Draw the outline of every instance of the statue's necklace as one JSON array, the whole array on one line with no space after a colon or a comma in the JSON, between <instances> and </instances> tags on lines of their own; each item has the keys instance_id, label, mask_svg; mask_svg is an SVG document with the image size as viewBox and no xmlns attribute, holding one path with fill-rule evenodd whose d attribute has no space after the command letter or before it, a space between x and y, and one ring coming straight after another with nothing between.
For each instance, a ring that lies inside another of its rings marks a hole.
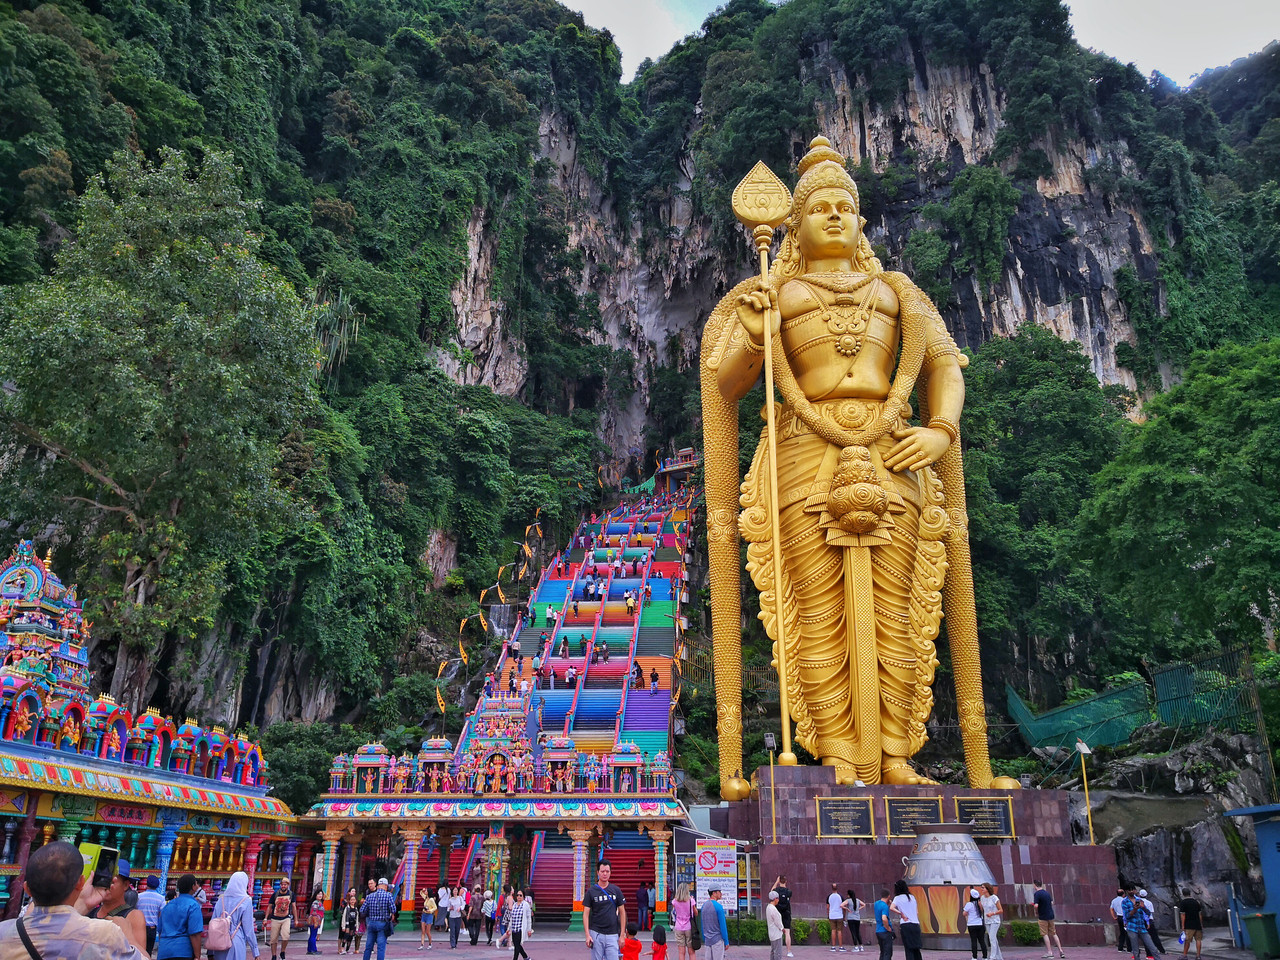
<instances>
[{"instance_id":1,"label":"statue's necklace","mask_svg":"<svg viewBox=\"0 0 1280 960\"><path fill-rule=\"evenodd\" d=\"M830 274L809 274L801 279L806 285L821 287L836 295L823 309L823 315L829 329L835 337L835 350L842 355L851 358L859 353L864 335L873 313L872 306L877 288L875 275L853 276L847 274L834 273ZM811 290L816 299L823 299Z\"/></svg>"}]
</instances>

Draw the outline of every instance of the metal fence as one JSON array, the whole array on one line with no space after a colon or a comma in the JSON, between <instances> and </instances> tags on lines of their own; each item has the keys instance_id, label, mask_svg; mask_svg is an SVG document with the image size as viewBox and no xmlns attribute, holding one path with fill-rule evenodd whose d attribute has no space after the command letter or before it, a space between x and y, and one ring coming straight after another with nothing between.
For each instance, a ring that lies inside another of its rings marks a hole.
<instances>
[{"instance_id":1,"label":"metal fence","mask_svg":"<svg viewBox=\"0 0 1280 960\"><path fill-rule=\"evenodd\" d=\"M1093 745L1112 746L1128 742L1134 730L1154 719L1150 687L1144 682L1138 682L1111 690L1090 699L1035 715L1010 684L1005 683L1008 714L1019 726L1024 741L1031 747L1073 747L1078 737Z\"/></svg>"}]
</instances>

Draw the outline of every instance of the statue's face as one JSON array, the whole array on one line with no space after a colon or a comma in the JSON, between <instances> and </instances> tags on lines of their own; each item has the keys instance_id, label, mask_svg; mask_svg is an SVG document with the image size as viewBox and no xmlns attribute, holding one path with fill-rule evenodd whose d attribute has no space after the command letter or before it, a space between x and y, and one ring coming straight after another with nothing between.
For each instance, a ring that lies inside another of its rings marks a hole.
<instances>
[{"instance_id":1,"label":"statue's face","mask_svg":"<svg viewBox=\"0 0 1280 960\"><path fill-rule=\"evenodd\" d=\"M802 256L807 260L841 258L852 258L857 249L860 231L860 223L856 204L851 193L840 187L822 187L809 196L799 224L797 238Z\"/></svg>"}]
</instances>

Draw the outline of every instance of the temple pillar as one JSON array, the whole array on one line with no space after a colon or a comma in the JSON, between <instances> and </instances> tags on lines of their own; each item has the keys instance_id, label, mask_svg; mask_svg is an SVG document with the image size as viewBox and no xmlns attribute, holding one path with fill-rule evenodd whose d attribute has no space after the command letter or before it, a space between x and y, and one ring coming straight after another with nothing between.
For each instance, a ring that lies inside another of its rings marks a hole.
<instances>
[{"instance_id":1,"label":"temple pillar","mask_svg":"<svg viewBox=\"0 0 1280 960\"><path fill-rule=\"evenodd\" d=\"M334 901L333 890L333 882L336 877L336 864L338 851L343 831L335 828L331 828L319 833L323 840L323 855L321 883L323 901L326 912L331 909Z\"/></svg>"},{"instance_id":2,"label":"temple pillar","mask_svg":"<svg viewBox=\"0 0 1280 960\"><path fill-rule=\"evenodd\" d=\"M258 866L258 861L264 844L269 836L265 834L256 833L249 836L244 855L244 869L252 886Z\"/></svg>"},{"instance_id":3,"label":"temple pillar","mask_svg":"<svg viewBox=\"0 0 1280 960\"><path fill-rule=\"evenodd\" d=\"M355 872L359 862L362 834L356 833L348 835L343 844L343 857L341 885L338 900L345 896L346 891L352 888L355 884Z\"/></svg>"},{"instance_id":4,"label":"temple pillar","mask_svg":"<svg viewBox=\"0 0 1280 960\"><path fill-rule=\"evenodd\" d=\"M402 827L399 832L404 842L404 869L401 893L402 911L412 913L416 895L419 854L424 832L420 827Z\"/></svg>"},{"instance_id":5,"label":"temple pillar","mask_svg":"<svg viewBox=\"0 0 1280 960\"><path fill-rule=\"evenodd\" d=\"M278 870L287 878L292 882L292 875L294 863L299 845L301 841L295 838L291 838L285 840L282 848Z\"/></svg>"},{"instance_id":6,"label":"temple pillar","mask_svg":"<svg viewBox=\"0 0 1280 960\"><path fill-rule=\"evenodd\" d=\"M668 867L668 853L672 836L672 831L668 829L650 829L648 833L654 844L654 867L655 913L663 913L667 911L668 895L667 883Z\"/></svg>"},{"instance_id":7,"label":"temple pillar","mask_svg":"<svg viewBox=\"0 0 1280 960\"><path fill-rule=\"evenodd\" d=\"M581 917L587 882L588 844L593 834L592 828L578 828L567 830L573 844L573 913L570 919L569 930L581 932L582 928Z\"/></svg>"},{"instance_id":8,"label":"temple pillar","mask_svg":"<svg viewBox=\"0 0 1280 960\"><path fill-rule=\"evenodd\" d=\"M178 825L174 823L166 823L159 835L156 846L156 855L155 866L159 873L159 889L162 894L167 890L170 867L174 860L174 849L178 834Z\"/></svg>"},{"instance_id":9,"label":"temple pillar","mask_svg":"<svg viewBox=\"0 0 1280 960\"><path fill-rule=\"evenodd\" d=\"M35 817L41 790L28 790L25 795L26 808L23 824L17 832L17 852L15 860L19 869L10 887L10 896L5 909L5 919L16 919L22 898L19 893L24 889L26 864L30 853L31 845L36 835Z\"/></svg>"},{"instance_id":10,"label":"temple pillar","mask_svg":"<svg viewBox=\"0 0 1280 960\"><path fill-rule=\"evenodd\" d=\"M509 843L505 836L505 832L501 824L494 824L489 835L482 843L485 868L483 881L486 889L494 891L496 895L501 890L509 871L510 851Z\"/></svg>"}]
</instances>

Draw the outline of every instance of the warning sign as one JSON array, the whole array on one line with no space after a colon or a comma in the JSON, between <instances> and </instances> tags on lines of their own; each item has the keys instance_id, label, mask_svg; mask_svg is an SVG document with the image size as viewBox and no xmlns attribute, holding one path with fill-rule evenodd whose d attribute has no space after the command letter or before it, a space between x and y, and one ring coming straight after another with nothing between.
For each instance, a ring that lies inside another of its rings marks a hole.
<instances>
[{"instance_id":1,"label":"warning sign","mask_svg":"<svg viewBox=\"0 0 1280 960\"><path fill-rule=\"evenodd\" d=\"M736 913L738 906L738 880L737 851L735 841L731 839L697 839L695 852L697 899L702 902L716 889L721 890L721 903L727 913Z\"/></svg>"}]
</instances>

